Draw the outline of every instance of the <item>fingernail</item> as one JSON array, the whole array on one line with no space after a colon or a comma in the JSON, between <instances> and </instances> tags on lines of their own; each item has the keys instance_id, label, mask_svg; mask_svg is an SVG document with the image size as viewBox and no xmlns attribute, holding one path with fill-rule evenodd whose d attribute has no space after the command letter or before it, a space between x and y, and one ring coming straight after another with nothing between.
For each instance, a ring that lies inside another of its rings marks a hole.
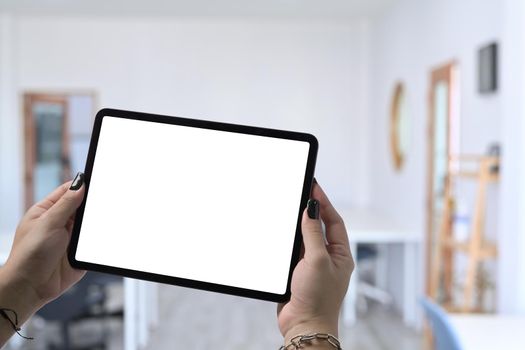
<instances>
[{"instance_id":1,"label":"fingernail","mask_svg":"<svg viewBox=\"0 0 525 350\"><path fill-rule=\"evenodd\" d=\"M309 199L307 205L307 213L309 218L312 219L318 220L319 218L319 201L318 201L314 199Z\"/></svg>"},{"instance_id":2,"label":"fingernail","mask_svg":"<svg viewBox=\"0 0 525 350\"><path fill-rule=\"evenodd\" d=\"M69 189L75 191L76 191L81 188L84 182L84 173L80 172L78 172L75 177Z\"/></svg>"}]
</instances>

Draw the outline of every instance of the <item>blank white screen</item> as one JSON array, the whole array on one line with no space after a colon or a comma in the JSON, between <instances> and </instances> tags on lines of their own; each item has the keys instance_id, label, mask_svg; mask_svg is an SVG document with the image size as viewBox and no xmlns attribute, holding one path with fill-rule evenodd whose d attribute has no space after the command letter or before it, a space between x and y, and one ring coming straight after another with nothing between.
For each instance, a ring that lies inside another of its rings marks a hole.
<instances>
[{"instance_id":1,"label":"blank white screen","mask_svg":"<svg viewBox=\"0 0 525 350\"><path fill-rule=\"evenodd\" d=\"M309 147L306 142L118 118L105 116L102 123L76 255L77 260L87 262L279 294L285 294Z\"/></svg>"}]
</instances>

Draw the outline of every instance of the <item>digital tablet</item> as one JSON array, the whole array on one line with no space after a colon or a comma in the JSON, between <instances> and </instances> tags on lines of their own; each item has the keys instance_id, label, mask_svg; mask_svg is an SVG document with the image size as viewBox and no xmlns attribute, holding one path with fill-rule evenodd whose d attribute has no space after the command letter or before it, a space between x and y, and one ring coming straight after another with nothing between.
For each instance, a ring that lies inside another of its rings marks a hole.
<instances>
[{"instance_id":1,"label":"digital tablet","mask_svg":"<svg viewBox=\"0 0 525 350\"><path fill-rule=\"evenodd\" d=\"M96 115L85 171L86 196L77 212L68 254L71 265L76 268L99 271L135 278L278 302L289 299L292 272L299 259L302 237L300 229L302 214L310 194L318 146L316 138L310 134L110 109L103 109Z\"/></svg>"}]
</instances>

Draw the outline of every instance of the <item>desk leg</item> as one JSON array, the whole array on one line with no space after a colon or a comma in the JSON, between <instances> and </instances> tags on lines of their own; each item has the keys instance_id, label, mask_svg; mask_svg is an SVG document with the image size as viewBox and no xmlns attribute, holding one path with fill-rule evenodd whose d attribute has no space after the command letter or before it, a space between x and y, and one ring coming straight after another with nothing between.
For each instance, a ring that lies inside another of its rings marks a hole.
<instances>
[{"instance_id":1,"label":"desk leg","mask_svg":"<svg viewBox=\"0 0 525 350\"><path fill-rule=\"evenodd\" d=\"M135 350L138 348L137 335L137 312L138 314L137 305L138 294L137 291L137 281L133 279L124 278L124 350Z\"/></svg>"},{"instance_id":2,"label":"desk leg","mask_svg":"<svg viewBox=\"0 0 525 350\"><path fill-rule=\"evenodd\" d=\"M136 350L140 348L144 348L148 343L150 334L150 329L152 325L156 324L158 315L156 311L157 305L157 299L153 297L152 292L156 293L156 285L149 282L125 278L124 281L124 350Z\"/></svg>"},{"instance_id":3,"label":"desk leg","mask_svg":"<svg viewBox=\"0 0 525 350\"><path fill-rule=\"evenodd\" d=\"M138 295L137 302L138 300L137 327L137 334L139 347L143 348L147 345L149 337L148 316L147 318L148 308L147 310L148 304L147 295L149 286L149 282L143 281L138 281L137 284Z\"/></svg>"},{"instance_id":4,"label":"desk leg","mask_svg":"<svg viewBox=\"0 0 525 350\"><path fill-rule=\"evenodd\" d=\"M419 271L417 261L417 243L407 242L403 246L404 255L403 270L404 268L403 279L403 320L406 326L416 326L417 302L417 295L419 292Z\"/></svg>"},{"instance_id":5,"label":"desk leg","mask_svg":"<svg viewBox=\"0 0 525 350\"><path fill-rule=\"evenodd\" d=\"M388 278L389 274L388 272L389 264L388 266L389 258L389 250L387 244L376 244L377 254L375 265L375 270L374 274L375 282L375 286L380 289L386 291L388 287Z\"/></svg>"},{"instance_id":6,"label":"desk leg","mask_svg":"<svg viewBox=\"0 0 525 350\"><path fill-rule=\"evenodd\" d=\"M356 264L350 280L349 287L347 293L343 302L343 313L342 311L343 324L348 327L354 325L356 321L356 311L357 289L358 274L357 267L357 243L351 243L350 248Z\"/></svg>"}]
</instances>

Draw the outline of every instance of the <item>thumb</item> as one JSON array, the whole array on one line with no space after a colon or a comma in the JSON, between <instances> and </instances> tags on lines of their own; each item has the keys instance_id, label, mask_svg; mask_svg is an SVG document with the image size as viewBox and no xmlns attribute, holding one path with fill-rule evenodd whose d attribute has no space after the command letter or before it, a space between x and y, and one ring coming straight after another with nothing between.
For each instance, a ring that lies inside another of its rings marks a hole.
<instances>
[{"instance_id":1,"label":"thumb","mask_svg":"<svg viewBox=\"0 0 525 350\"><path fill-rule=\"evenodd\" d=\"M46 220L51 227L62 227L66 225L69 219L75 212L82 202L84 195L85 186L83 186L84 182L84 174L80 171L72 182L70 187L46 213Z\"/></svg>"},{"instance_id":2,"label":"thumb","mask_svg":"<svg viewBox=\"0 0 525 350\"><path fill-rule=\"evenodd\" d=\"M319 220L319 201L311 198L308 202L307 207L303 213L302 224L302 232L305 250L305 256L313 254L325 253L327 252L322 229L321 220Z\"/></svg>"}]
</instances>

